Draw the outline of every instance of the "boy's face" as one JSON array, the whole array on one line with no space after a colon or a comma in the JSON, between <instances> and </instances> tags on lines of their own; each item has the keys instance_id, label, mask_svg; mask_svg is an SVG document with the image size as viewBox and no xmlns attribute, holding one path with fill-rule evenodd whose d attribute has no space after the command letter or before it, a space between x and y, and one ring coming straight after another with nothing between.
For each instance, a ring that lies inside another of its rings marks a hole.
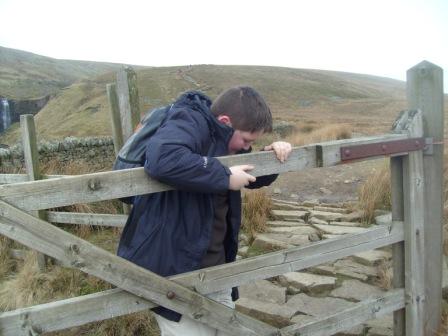
<instances>
[{"instance_id":1,"label":"boy's face","mask_svg":"<svg viewBox=\"0 0 448 336\"><path fill-rule=\"evenodd\" d=\"M234 132L229 142L228 148L229 152L229 154L235 154L239 151L245 149L243 150L248 150L255 140L260 137L263 133L263 131L250 132L246 131L234 130Z\"/></svg>"}]
</instances>

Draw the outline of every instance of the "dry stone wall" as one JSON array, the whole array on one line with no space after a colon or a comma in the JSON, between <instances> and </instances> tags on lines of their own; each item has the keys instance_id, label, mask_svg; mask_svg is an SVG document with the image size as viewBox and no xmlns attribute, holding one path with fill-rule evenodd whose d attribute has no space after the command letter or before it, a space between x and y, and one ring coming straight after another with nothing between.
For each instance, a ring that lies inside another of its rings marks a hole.
<instances>
[{"instance_id":1,"label":"dry stone wall","mask_svg":"<svg viewBox=\"0 0 448 336\"><path fill-rule=\"evenodd\" d=\"M82 138L68 137L61 141L49 141L39 142L38 147L40 164L45 164L52 161L55 161L63 164L71 162L84 162L90 167L95 170L111 169L115 156L112 138L108 137L94 138ZM8 171L20 170L24 168L23 146L19 144L12 147L0 149L0 168L3 172Z\"/></svg>"}]
</instances>

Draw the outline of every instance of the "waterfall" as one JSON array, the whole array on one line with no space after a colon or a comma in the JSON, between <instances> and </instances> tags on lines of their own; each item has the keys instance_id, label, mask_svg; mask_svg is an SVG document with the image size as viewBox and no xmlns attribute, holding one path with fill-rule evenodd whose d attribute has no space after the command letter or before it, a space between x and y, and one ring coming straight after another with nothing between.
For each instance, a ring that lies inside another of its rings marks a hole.
<instances>
[{"instance_id":1,"label":"waterfall","mask_svg":"<svg viewBox=\"0 0 448 336\"><path fill-rule=\"evenodd\" d=\"M3 132L4 131L9 128L9 127L11 124L11 116L9 104L8 100L6 98L2 98L1 101L0 107L1 115L1 120L3 128Z\"/></svg>"}]
</instances>

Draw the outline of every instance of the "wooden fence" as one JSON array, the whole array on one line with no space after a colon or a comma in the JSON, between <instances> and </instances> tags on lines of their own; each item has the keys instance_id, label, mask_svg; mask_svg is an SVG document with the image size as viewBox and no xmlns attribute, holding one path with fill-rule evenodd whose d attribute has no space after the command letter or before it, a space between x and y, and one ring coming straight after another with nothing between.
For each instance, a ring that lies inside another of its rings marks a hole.
<instances>
[{"instance_id":1,"label":"wooden fence","mask_svg":"<svg viewBox=\"0 0 448 336\"><path fill-rule=\"evenodd\" d=\"M253 164L255 176L331 166L367 158L390 157L393 207L391 224L371 227L368 231L319 242L309 246L293 248L166 278L157 275L110 253L52 225L42 218L56 222L122 226L126 217L94 214L59 213L43 210L78 203L93 202L162 191L172 188L149 178L142 168L71 176L54 177L33 181L39 177L28 176L29 181L6 184L0 186L0 233L59 261L63 265L78 269L111 283L118 288L102 292L11 311L0 314L0 335L34 335L67 328L143 310L160 304L216 328L235 335L330 335L350 328L368 320L394 312L394 335L433 335L439 326L441 309L442 217L443 99L442 84L442 69L427 62L423 62L408 71L408 94L409 110L402 112L394 125L392 134L322 143L295 148L286 164L279 163L271 152L263 152L219 158L224 165ZM245 315L206 298L203 294L243 284L256 279L264 279L388 245L393 245L394 275L394 289L379 297L358 303L351 308L306 324L298 324L279 329ZM133 73L126 72L120 77L131 79L126 87L128 107L138 94L132 87ZM108 86L109 97L114 95L115 87ZM124 123L133 122L120 119Z\"/></svg>"}]
</instances>

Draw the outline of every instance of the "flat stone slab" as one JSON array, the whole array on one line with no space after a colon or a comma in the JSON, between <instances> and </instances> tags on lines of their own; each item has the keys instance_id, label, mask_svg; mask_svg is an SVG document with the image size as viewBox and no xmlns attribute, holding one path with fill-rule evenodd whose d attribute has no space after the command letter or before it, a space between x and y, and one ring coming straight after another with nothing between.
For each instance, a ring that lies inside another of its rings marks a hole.
<instances>
[{"instance_id":1,"label":"flat stone slab","mask_svg":"<svg viewBox=\"0 0 448 336\"><path fill-rule=\"evenodd\" d=\"M266 233L262 236L267 237L285 243L289 245L298 246L305 246L310 244L311 242L309 239L309 235L298 235L292 234L270 233Z\"/></svg>"},{"instance_id":2,"label":"flat stone slab","mask_svg":"<svg viewBox=\"0 0 448 336\"><path fill-rule=\"evenodd\" d=\"M239 292L240 298L246 298L255 300L259 301L268 302L279 304L284 304L286 301L286 288L279 286L275 285L269 281L265 280L258 280L239 286Z\"/></svg>"},{"instance_id":3,"label":"flat stone slab","mask_svg":"<svg viewBox=\"0 0 448 336\"><path fill-rule=\"evenodd\" d=\"M384 295L384 291L383 291L377 287L361 282L357 280L345 280L340 287L333 290L330 294L331 297L335 297L340 298L351 301L357 301L357 302L377 297Z\"/></svg>"},{"instance_id":4,"label":"flat stone slab","mask_svg":"<svg viewBox=\"0 0 448 336\"><path fill-rule=\"evenodd\" d=\"M245 234L241 232L239 234L238 240L239 242L247 245L249 241L249 240L246 234Z\"/></svg>"},{"instance_id":5,"label":"flat stone slab","mask_svg":"<svg viewBox=\"0 0 448 336\"><path fill-rule=\"evenodd\" d=\"M391 315L383 317L368 321L364 324L368 330L368 331L367 335L374 336L393 336L393 320L392 313Z\"/></svg>"},{"instance_id":6,"label":"flat stone slab","mask_svg":"<svg viewBox=\"0 0 448 336\"><path fill-rule=\"evenodd\" d=\"M293 227L306 226L307 224L302 220L299 220L295 221L267 221L267 225L273 227Z\"/></svg>"},{"instance_id":7,"label":"flat stone slab","mask_svg":"<svg viewBox=\"0 0 448 336\"><path fill-rule=\"evenodd\" d=\"M347 214L351 212L351 210L344 208L331 207L321 206L316 206L315 205L314 210L318 211L329 212L344 214Z\"/></svg>"},{"instance_id":8,"label":"flat stone slab","mask_svg":"<svg viewBox=\"0 0 448 336\"><path fill-rule=\"evenodd\" d=\"M355 211L346 215L345 214L345 219L341 221L356 222L362 221L362 220L364 216L364 212L362 211Z\"/></svg>"},{"instance_id":9,"label":"flat stone slab","mask_svg":"<svg viewBox=\"0 0 448 336\"><path fill-rule=\"evenodd\" d=\"M273 207L279 210L293 210L306 211L310 211L312 208L302 206L295 202L290 202L296 204L291 204L275 201L273 203Z\"/></svg>"},{"instance_id":10,"label":"flat stone slab","mask_svg":"<svg viewBox=\"0 0 448 336\"><path fill-rule=\"evenodd\" d=\"M382 262L386 260L390 260L392 257L391 253L389 252L384 251L380 250L372 250L370 251L362 252L354 255L352 256L355 261L364 265L371 266L376 266L380 264Z\"/></svg>"},{"instance_id":11,"label":"flat stone slab","mask_svg":"<svg viewBox=\"0 0 448 336\"><path fill-rule=\"evenodd\" d=\"M344 217L348 215L336 213L312 210L310 213L310 217L314 217L322 220L329 221L345 221Z\"/></svg>"},{"instance_id":12,"label":"flat stone slab","mask_svg":"<svg viewBox=\"0 0 448 336\"><path fill-rule=\"evenodd\" d=\"M314 200L308 200L301 203L302 206L311 207L319 206L320 204L320 202L316 199Z\"/></svg>"},{"instance_id":13,"label":"flat stone slab","mask_svg":"<svg viewBox=\"0 0 448 336\"><path fill-rule=\"evenodd\" d=\"M236 310L272 325L281 328L292 324L291 319L295 313L294 309L289 307L285 305L281 305L274 303L264 302L246 298L240 298L235 302L236 306Z\"/></svg>"},{"instance_id":14,"label":"flat stone slab","mask_svg":"<svg viewBox=\"0 0 448 336\"><path fill-rule=\"evenodd\" d=\"M292 317L291 322L294 324L301 324L301 325L305 324L310 323L317 320L317 318L312 316L300 314L299 314Z\"/></svg>"},{"instance_id":15,"label":"flat stone slab","mask_svg":"<svg viewBox=\"0 0 448 336\"><path fill-rule=\"evenodd\" d=\"M307 216L308 218L309 213L308 211L292 210L272 210L272 214L276 219L283 220L296 220L301 219L306 220Z\"/></svg>"},{"instance_id":16,"label":"flat stone slab","mask_svg":"<svg viewBox=\"0 0 448 336\"><path fill-rule=\"evenodd\" d=\"M337 261L332 265L328 264L315 266L309 269L312 272L316 274L332 276L342 276L362 281L369 281L377 276L377 268L372 266L366 266L355 262L350 259L342 259Z\"/></svg>"},{"instance_id":17,"label":"flat stone slab","mask_svg":"<svg viewBox=\"0 0 448 336\"><path fill-rule=\"evenodd\" d=\"M363 225L359 222L342 222L332 221L328 224L332 225L341 226L356 227L360 227Z\"/></svg>"},{"instance_id":18,"label":"flat stone slab","mask_svg":"<svg viewBox=\"0 0 448 336\"><path fill-rule=\"evenodd\" d=\"M354 227L343 226L333 225L324 225L314 224L313 226L315 227L320 231L326 234L338 235L349 234L360 233L365 232L368 230L366 228Z\"/></svg>"},{"instance_id":19,"label":"flat stone slab","mask_svg":"<svg viewBox=\"0 0 448 336\"><path fill-rule=\"evenodd\" d=\"M375 217L375 223L378 225L387 225L391 224L392 220L392 214L390 213L382 215L380 215Z\"/></svg>"},{"instance_id":20,"label":"flat stone slab","mask_svg":"<svg viewBox=\"0 0 448 336\"><path fill-rule=\"evenodd\" d=\"M310 217L308 220L309 225L310 224L314 224L327 225L328 223L328 221L324 220L314 217Z\"/></svg>"},{"instance_id":21,"label":"flat stone slab","mask_svg":"<svg viewBox=\"0 0 448 336\"><path fill-rule=\"evenodd\" d=\"M242 246L244 247L240 247L238 250L238 255L242 256L243 257L247 257L249 247L247 246Z\"/></svg>"},{"instance_id":22,"label":"flat stone slab","mask_svg":"<svg viewBox=\"0 0 448 336\"><path fill-rule=\"evenodd\" d=\"M282 285L291 286L295 288L299 289L305 292L318 293L335 288L337 279L334 277L325 276L302 272L290 272L279 276L279 280Z\"/></svg>"},{"instance_id":23,"label":"flat stone slab","mask_svg":"<svg viewBox=\"0 0 448 336\"><path fill-rule=\"evenodd\" d=\"M365 334L365 330L366 328L362 325L358 325L348 330L340 332L335 334L335 336L362 336Z\"/></svg>"},{"instance_id":24,"label":"flat stone slab","mask_svg":"<svg viewBox=\"0 0 448 336\"><path fill-rule=\"evenodd\" d=\"M365 281L374 278L378 276L378 269L374 266L367 266L356 262L350 259L342 259L335 262L333 266L337 275L341 275L360 280Z\"/></svg>"},{"instance_id":25,"label":"flat stone slab","mask_svg":"<svg viewBox=\"0 0 448 336\"><path fill-rule=\"evenodd\" d=\"M295 247L296 246L270 237L269 238L269 234L258 234L255 239L252 245L252 247L256 248L256 249L269 251L272 250L286 249Z\"/></svg>"},{"instance_id":26,"label":"flat stone slab","mask_svg":"<svg viewBox=\"0 0 448 336\"><path fill-rule=\"evenodd\" d=\"M328 297L322 298L312 297L302 293L291 297L284 306L286 306L295 311L296 314L299 313L308 315L316 317L323 317L328 316L348 308L353 307L354 303L341 299Z\"/></svg>"},{"instance_id":27,"label":"flat stone slab","mask_svg":"<svg viewBox=\"0 0 448 336\"><path fill-rule=\"evenodd\" d=\"M319 232L316 229L310 226L302 226L296 227L298 226L292 227L268 227L267 232L270 233L274 233L296 235L306 235Z\"/></svg>"}]
</instances>

